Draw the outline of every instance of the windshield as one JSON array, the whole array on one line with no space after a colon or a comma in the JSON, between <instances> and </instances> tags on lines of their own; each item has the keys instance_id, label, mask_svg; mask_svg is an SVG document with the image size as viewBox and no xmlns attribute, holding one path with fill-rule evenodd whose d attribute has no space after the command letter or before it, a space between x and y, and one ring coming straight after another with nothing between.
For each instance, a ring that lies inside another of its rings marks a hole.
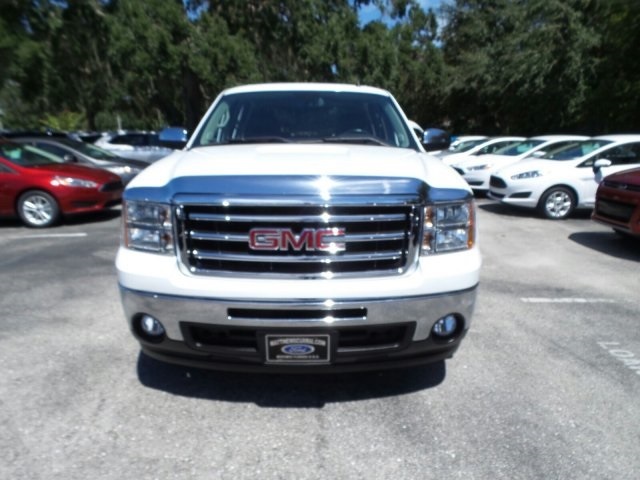
<instances>
[{"instance_id":1,"label":"windshield","mask_svg":"<svg viewBox=\"0 0 640 480\"><path fill-rule=\"evenodd\" d=\"M82 142L69 139L56 139L56 141L85 155L94 159L103 160L110 160L119 159L122 158L113 153L93 145Z\"/></svg>"},{"instance_id":2,"label":"windshield","mask_svg":"<svg viewBox=\"0 0 640 480\"><path fill-rule=\"evenodd\" d=\"M524 140L507 146L500 149L494 152L496 155L515 156L523 154L529 151L535 147L545 143L543 140Z\"/></svg>"},{"instance_id":3,"label":"windshield","mask_svg":"<svg viewBox=\"0 0 640 480\"><path fill-rule=\"evenodd\" d=\"M231 93L221 99L210 114L194 140L192 147L241 143L266 143L283 142L318 143L322 142L379 145L419 149L409 129L392 100L385 96L367 93L312 91Z\"/></svg>"},{"instance_id":4,"label":"windshield","mask_svg":"<svg viewBox=\"0 0 640 480\"><path fill-rule=\"evenodd\" d=\"M460 153L465 152L470 150L474 147L481 144L486 142L488 140L485 138L483 139L471 140L456 142L448 149L449 152L454 153Z\"/></svg>"},{"instance_id":5,"label":"windshield","mask_svg":"<svg viewBox=\"0 0 640 480\"><path fill-rule=\"evenodd\" d=\"M603 147L612 142L605 140L587 140L583 141L577 141L549 151L545 155L541 157L541 159L562 161L565 160L571 160L582 157L590 153Z\"/></svg>"},{"instance_id":6,"label":"windshield","mask_svg":"<svg viewBox=\"0 0 640 480\"><path fill-rule=\"evenodd\" d=\"M11 143L2 143L0 146L0 155L16 165L27 167L33 166L44 165L55 163L64 163L63 159L42 150L26 145Z\"/></svg>"}]
</instances>

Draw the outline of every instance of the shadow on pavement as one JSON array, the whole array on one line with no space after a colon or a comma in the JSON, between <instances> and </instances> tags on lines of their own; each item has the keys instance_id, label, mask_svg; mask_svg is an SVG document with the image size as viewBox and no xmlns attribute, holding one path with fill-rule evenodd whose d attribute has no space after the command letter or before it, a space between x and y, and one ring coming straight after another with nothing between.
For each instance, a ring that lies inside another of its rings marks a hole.
<instances>
[{"instance_id":1,"label":"shadow on pavement","mask_svg":"<svg viewBox=\"0 0 640 480\"><path fill-rule=\"evenodd\" d=\"M502 215L517 217L529 217L536 216L537 212L532 209L527 209L514 207L496 202L491 203L478 203L477 205L479 209L492 213Z\"/></svg>"},{"instance_id":2,"label":"shadow on pavement","mask_svg":"<svg viewBox=\"0 0 640 480\"><path fill-rule=\"evenodd\" d=\"M18 228L22 227L25 231L34 232L51 232L60 227L96 223L107 222L115 218L120 217L121 213L120 207L116 209L110 209L102 211L81 214L77 214L63 217L59 222L51 227L45 228L30 228L24 225L18 218L8 217L0 217L0 228Z\"/></svg>"},{"instance_id":3,"label":"shadow on pavement","mask_svg":"<svg viewBox=\"0 0 640 480\"><path fill-rule=\"evenodd\" d=\"M147 387L182 396L222 401L253 403L261 407L280 408L321 408L328 403L356 401L406 394L434 387L442 383L446 375L445 361L441 361L425 366L379 372L371 372L347 374L295 375L253 374L220 372L168 364L155 360L140 352L137 367L137 371L140 382Z\"/></svg>"},{"instance_id":4,"label":"shadow on pavement","mask_svg":"<svg viewBox=\"0 0 640 480\"><path fill-rule=\"evenodd\" d=\"M531 208L527 208L509 205L493 201L493 203L490 198L488 203L478 203L478 208L488 212L506 216L519 217L530 217L551 222L565 220L550 220L546 219L535 209ZM591 214L591 210L585 209L580 209L573 212L567 220L574 219L590 219Z\"/></svg>"},{"instance_id":5,"label":"shadow on pavement","mask_svg":"<svg viewBox=\"0 0 640 480\"><path fill-rule=\"evenodd\" d=\"M106 222L121 216L121 212L120 208L117 209L112 209L84 214L73 215L63 218L61 225L75 225Z\"/></svg>"},{"instance_id":6,"label":"shadow on pavement","mask_svg":"<svg viewBox=\"0 0 640 480\"><path fill-rule=\"evenodd\" d=\"M569 239L581 245L604 254L617 258L628 260L640 261L640 239L621 235L614 232L599 232L578 232L570 235Z\"/></svg>"}]
</instances>

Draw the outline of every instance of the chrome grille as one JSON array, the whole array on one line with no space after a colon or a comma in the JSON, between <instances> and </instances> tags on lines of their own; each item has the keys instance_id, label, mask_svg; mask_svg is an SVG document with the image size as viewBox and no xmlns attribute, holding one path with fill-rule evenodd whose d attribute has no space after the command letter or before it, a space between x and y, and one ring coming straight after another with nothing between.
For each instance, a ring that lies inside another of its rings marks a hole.
<instances>
[{"instance_id":1,"label":"chrome grille","mask_svg":"<svg viewBox=\"0 0 640 480\"><path fill-rule=\"evenodd\" d=\"M259 276L297 276L313 278L332 278L336 276L360 276L364 273L376 275L402 274L415 259L419 226L419 210L415 205L399 204L366 206L358 205L311 205L293 206L277 204L270 205L181 205L177 210L177 233L181 259L191 272L198 275ZM286 250L256 250L249 247L251 229L285 229L297 239L306 230L340 229L345 232L339 239L344 245L343 251L318 251L303 245L298 249L286 244Z\"/></svg>"}]
</instances>

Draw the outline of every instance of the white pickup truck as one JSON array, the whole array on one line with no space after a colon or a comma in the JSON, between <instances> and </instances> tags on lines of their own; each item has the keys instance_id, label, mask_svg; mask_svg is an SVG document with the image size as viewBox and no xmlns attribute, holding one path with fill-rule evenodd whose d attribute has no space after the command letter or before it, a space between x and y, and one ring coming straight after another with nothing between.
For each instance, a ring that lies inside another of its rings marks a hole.
<instances>
[{"instance_id":1,"label":"white pickup truck","mask_svg":"<svg viewBox=\"0 0 640 480\"><path fill-rule=\"evenodd\" d=\"M265 84L233 88L220 93L184 148L149 166L128 185L123 199L123 235L116 262L123 307L131 329L146 355L168 362L226 370L308 373L405 367L450 358L470 326L481 265L473 196L466 182L453 170L425 152L401 109L389 92L369 87L335 84Z\"/></svg>"}]
</instances>

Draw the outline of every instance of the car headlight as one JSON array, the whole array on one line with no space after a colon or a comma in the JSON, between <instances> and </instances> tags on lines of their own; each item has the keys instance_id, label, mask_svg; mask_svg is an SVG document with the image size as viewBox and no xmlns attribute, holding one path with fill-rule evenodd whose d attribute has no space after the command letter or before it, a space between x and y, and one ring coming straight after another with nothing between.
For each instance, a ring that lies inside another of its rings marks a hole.
<instances>
[{"instance_id":1,"label":"car headlight","mask_svg":"<svg viewBox=\"0 0 640 480\"><path fill-rule=\"evenodd\" d=\"M171 254L174 249L172 216L171 215L171 206L167 204L131 201L125 201L123 205L123 244L128 248L166 254Z\"/></svg>"},{"instance_id":2,"label":"car headlight","mask_svg":"<svg viewBox=\"0 0 640 480\"><path fill-rule=\"evenodd\" d=\"M131 167L127 165L122 165L124 166L114 166L106 167L107 170L118 175L135 174L139 173L141 170L137 168Z\"/></svg>"},{"instance_id":3,"label":"car headlight","mask_svg":"<svg viewBox=\"0 0 640 480\"><path fill-rule=\"evenodd\" d=\"M476 171L490 169L492 166L492 164L481 164L483 165L478 165L467 167L467 170L470 171Z\"/></svg>"},{"instance_id":4,"label":"car headlight","mask_svg":"<svg viewBox=\"0 0 640 480\"><path fill-rule=\"evenodd\" d=\"M531 171L520 173L521 174L512 175L511 178L513 180L517 180L533 178L543 176L543 172L542 172L538 170L533 170L535 171Z\"/></svg>"},{"instance_id":5,"label":"car headlight","mask_svg":"<svg viewBox=\"0 0 640 480\"><path fill-rule=\"evenodd\" d=\"M475 204L472 200L464 203L445 204L424 207L423 233L421 254L426 255L471 249L475 242Z\"/></svg>"},{"instance_id":6,"label":"car headlight","mask_svg":"<svg viewBox=\"0 0 640 480\"><path fill-rule=\"evenodd\" d=\"M56 186L76 187L83 188L94 188L98 187L98 183L90 180L81 179L72 177L56 176L51 180L51 185Z\"/></svg>"}]
</instances>

